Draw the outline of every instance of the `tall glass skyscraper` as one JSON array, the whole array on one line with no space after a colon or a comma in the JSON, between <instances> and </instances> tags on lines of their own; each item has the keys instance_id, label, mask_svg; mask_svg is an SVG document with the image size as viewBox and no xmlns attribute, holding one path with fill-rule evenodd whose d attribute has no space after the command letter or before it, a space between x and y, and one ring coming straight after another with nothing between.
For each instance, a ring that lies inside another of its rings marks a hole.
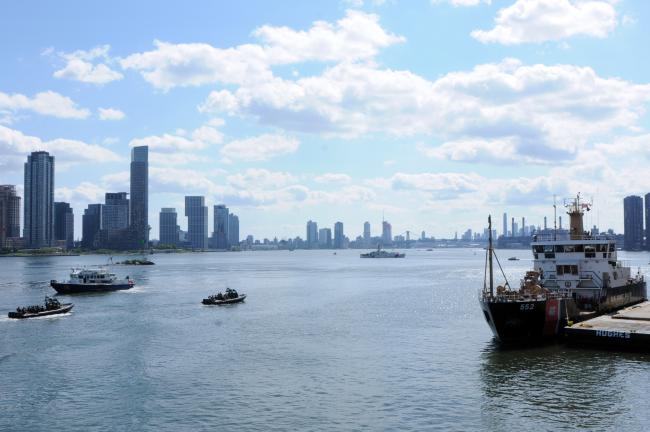
<instances>
[{"instance_id":1,"label":"tall glass skyscraper","mask_svg":"<svg viewBox=\"0 0 650 432\"><path fill-rule=\"evenodd\" d=\"M0 248L5 247L6 238L20 238L20 197L17 196L16 191L16 187L13 185L0 185Z\"/></svg>"},{"instance_id":2,"label":"tall glass skyscraper","mask_svg":"<svg viewBox=\"0 0 650 432\"><path fill-rule=\"evenodd\" d=\"M230 214L228 220L229 225L228 230L229 242L230 246L239 246L240 241L239 226L239 220L238 216L234 214Z\"/></svg>"},{"instance_id":3,"label":"tall glass skyscraper","mask_svg":"<svg viewBox=\"0 0 650 432\"><path fill-rule=\"evenodd\" d=\"M32 152L24 166L24 236L27 247L33 248L48 247L52 245L54 224L54 157L43 151Z\"/></svg>"},{"instance_id":4,"label":"tall glass skyscraper","mask_svg":"<svg viewBox=\"0 0 650 432\"><path fill-rule=\"evenodd\" d=\"M334 226L334 248L338 249L342 249L344 245L344 234L343 227L344 227L342 222L336 222Z\"/></svg>"},{"instance_id":5,"label":"tall glass skyscraper","mask_svg":"<svg viewBox=\"0 0 650 432\"><path fill-rule=\"evenodd\" d=\"M639 196L629 196L624 199L624 250L636 251L641 250L643 243L643 199Z\"/></svg>"},{"instance_id":6,"label":"tall glass skyscraper","mask_svg":"<svg viewBox=\"0 0 650 432\"><path fill-rule=\"evenodd\" d=\"M133 148L131 153L130 176L130 223L133 239L136 247L142 247L148 242L149 238L148 209L148 146L139 146Z\"/></svg>"},{"instance_id":7,"label":"tall glass skyscraper","mask_svg":"<svg viewBox=\"0 0 650 432\"><path fill-rule=\"evenodd\" d=\"M208 249L208 209L205 205L205 198L202 196L185 196L185 215L188 219L188 227L187 238L192 248L199 249Z\"/></svg>"},{"instance_id":8,"label":"tall glass skyscraper","mask_svg":"<svg viewBox=\"0 0 650 432\"><path fill-rule=\"evenodd\" d=\"M102 224L102 212L103 204L89 204L82 217L82 246L85 248L92 248L96 247L99 240L98 236L100 232Z\"/></svg>"},{"instance_id":9,"label":"tall glass skyscraper","mask_svg":"<svg viewBox=\"0 0 650 432\"><path fill-rule=\"evenodd\" d=\"M54 202L54 239L58 241L65 241L65 245L68 249L74 247L74 213L69 203L63 202Z\"/></svg>"},{"instance_id":10,"label":"tall glass skyscraper","mask_svg":"<svg viewBox=\"0 0 650 432\"><path fill-rule=\"evenodd\" d=\"M177 214L175 208L162 208L159 217L159 241L161 245L177 245L179 242L179 232L180 230L177 221Z\"/></svg>"},{"instance_id":11,"label":"tall glass skyscraper","mask_svg":"<svg viewBox=\"0 0 650 432\"><path fill-rule=\"evenodd\" d=\"M227 249L229 246L229 210L224 204L214 205L213 236L213 247L217 249Z\"/></svg>"},{"instance_id":12,"label":"tall glass skyscraper","mask_svg":"<svg viewBox=\"0 0 650 432\"><path fill-rule=\"evenodd\" d=\"M311 249L312 248L318 248L318 226L316 222L309 220L306 226L306 237L307 247Z\"/></svg>"}]
</instances>

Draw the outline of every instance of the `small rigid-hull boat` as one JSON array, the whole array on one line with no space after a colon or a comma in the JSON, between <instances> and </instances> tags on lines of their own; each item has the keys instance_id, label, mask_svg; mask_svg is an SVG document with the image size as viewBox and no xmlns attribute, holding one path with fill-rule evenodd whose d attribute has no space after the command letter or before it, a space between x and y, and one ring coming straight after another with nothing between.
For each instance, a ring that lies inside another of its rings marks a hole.
<instances>
[{"instance_id":1,"label":"small rigid-hull boat","mask_svg":"<svg viewBox=\"0 0 650 432\"><path fill-rule=\"evenodd\" d=\"M202 304L207 305L223 305L236 303L243 302L246 297L246 294L238 294L236 290L227 288L225 294L223 294L220 292L216 295L212 295L202 300Z\"/></svg>"},{"instance_id":2,"label":"small rigid-hull boat","mask_svg":"<svg viewBox=\"0 0 650 432\"><path fill-rule=\"evenodd\" d=\"M66 313L70 311L75 304L69 303L61 304L57 299L46 298L45 306L31 306L23 308L18 308L14 311L8 313L8 318L22 319L46 316Z\"/></svg>"}]
</instances>

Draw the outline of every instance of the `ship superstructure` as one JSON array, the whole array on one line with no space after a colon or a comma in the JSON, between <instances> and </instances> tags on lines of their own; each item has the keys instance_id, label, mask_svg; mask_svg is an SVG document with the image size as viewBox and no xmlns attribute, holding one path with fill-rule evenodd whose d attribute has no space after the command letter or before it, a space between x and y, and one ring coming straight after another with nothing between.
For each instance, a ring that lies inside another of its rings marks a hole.
<instances>
[{"instance_id":1,"label":"ship superstructure","mask_svg":"<svg viewBox=\"0 0 650 432\"><path fill-rule=\"evenodd\" d=\"M522 280L518 290L512 290L508 284L495 288L491 277L489 287L486 281L479 300L486 319L496 338L503 342L516 341L530 341L559 334L568 322L574 322L636 303L646 299L646 283L640 272L634 273L618 260L614 239L605 235L591 235L585 232L583 226L583 212L591 210L591 204L582 201L579 195L565 203L571 221L569 234L560 235L556 234L534 236L531 244L533 256L533 267ZM492 258L494 254L491 235L488 248L490 274L492 274Z\"/></svg>"}]
</instances>

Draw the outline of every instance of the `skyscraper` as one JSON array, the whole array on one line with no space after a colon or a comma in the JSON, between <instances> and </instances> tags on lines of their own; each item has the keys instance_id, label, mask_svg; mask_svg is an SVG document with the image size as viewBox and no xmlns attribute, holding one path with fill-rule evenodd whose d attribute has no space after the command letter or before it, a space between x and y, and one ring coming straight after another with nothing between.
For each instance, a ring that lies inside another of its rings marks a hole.
<instances>
[{"instance_id":1,"label":"skyscraper","mask_svg":"<svg viewBox=\"0 0 650 432\"><path fill-rule=\"evenodd\" d=\"M20 198L16 194L16 189L14 185L0 185L0 248L6 247L6 239L11 238L20 238Z\"/></svg>"},{"instance_id":2,"label":"skyscraper","mask_svg":"<svg viewBox=\"0 0 650 432\"><path fill-rule=\"evenodd\" d=\"M135 244L131 247L144 247L147 243L149 239L148 208L148 146L133 147L131 153L130 176L130 222L132 239Z\"/></svg>"},{"instance_id":3,"label":"skyscraper","mask_svg":"<svg viewBox=\"0 0 650 432\"><path fill-rule=\"evenodd\" d=\"M650 251L650 193L647 193L644 198L645 198L645 249Z\"/></svg>"},{"instance_id":4,"label":"skyscraper","mask_svg":"<svg viewBox=\"0 0 650 432\"><path fill-rule=\"evenodd\" d=\"M366 243L370 242L371 238L371 227L369 222L367 221L365 221L363 227L363 238Z\"/></svg>"},{"instance_id":5,"label":"skyscraper","mask_svg":"<svg viewBox=\"0 0 650 432\"><path fill-rule=\"evenodd\" d=\"M336 222L334 226L334 248L338 249L342 249L344 246L344 227L342 222Z\"/></svg>"},{"instance_id":6,"label":"skyscraper","mask_svg":"<svg viewBox=\"0 0 650 432\"><path fill-rule=\"evenodd\" d=\"M33 248L48 247L52 245L54 224L53 206L54 200L54 157L43 151L37 151L30 154L24 166L24 236L27 247Z\"/></svg>"},{"instance_id":7,"label":"skyscraper","mask_svg":"<svg viewBox=\"0 0 650 432\"><path fill-rule=\"evenodd\" d=\"M102 209L102 230L108 231L111 235L118 230L124 230L129 227L129 200L126 192L119 192L115 193L105 193L105 203Z\"/></svg>"},{"instance_id":8,"label":"skyscraper","mask_svg":"<svg viewBox=\"0 0 650 432\"><path fill-rule=\"evenodd\" d=\"M229 237L228 233L229 225L229 209L224 204L214 205L213 234L213 247L217 249L227 249L229 246Z\"/></svg>"},{"instance_id":9,"label":"skyscraper","mask_svg":"<svg viewBox=\"0 0 650 432\"><path fill-rule=\"evenodd\" d=\"M239 246L240 241L239 226L239 219L237 215L230 213L228 221L228 228L229 244L232 246Z\"/></svg>"},{"instance_id":10,"label":"skyscraper","mask_svg":"<svg viewBox=\"0 0 650 432\"><path fill-rule=\"evenodd\" d=\"M512 217L511 220L511 235L512 237L516 237L517 234L516 229L516 225L514 217Z\"/></svg>"},{"instance_id":11,"label":"skyscraper","mask_svg":"<svg viewBox=\"0 0 650 432\"><path fill-rule=\"evenodd\" d=\"M507 237L508 231L508 220L507 213L504 212L503 215L503 228L502 226L503 231L502 233L503 237Z\"/></svg>"},{"instance_id":12,"label":"skyscraper","mask_svg":"<svg viewBox=\"0 0 650 432\"><path fill-rule=\"evenodd\" d=\"M316 222L309 220L306 226L306 236L307 248L318 248L318 227Z\"/></svg>"},{"instance_id":13,"label":"skyscraper","mask_svg":"<svg viewBox=\"0 0 650 432\"><path fill-rule=\"evenodd\" d=\"M205 205L205 198L202 196L185 196L185 215L188 219L188 240L192 248L201 249L208 249L208 209Z\"/></svg>"},{"instance_id":14,"label":"skyscraper","mask_svg":"<svg viewBox=\"0 0 650 432\"><path fill-rule=\"evenodd\" d=\"M54 239L58 241L65 241L65 247L70 250L74 245L74 213L69 203L63 202L54 202Z\"/></svg>"},{"instance_id":15,"label":"skyscraper","mask_svg":"<svg viewBox=\"0 0 650 432\"><path fill-rule=\"evenodd\" d=\"M102 221L102 209L103 205L99 204L89 204L82 217L82 247L90 249L97 247L99 240L98 235L101 229Z\"/></svg>"},{"instance_id":16,"label":"skyscraper","mask_svg":"<svg viewBox=\"0 0 650 432\"><path fill-rule=\"evenodd\" d=\"M383 244L391 244L392 242L392 227L390 223L386 221L382 221L382 240Z\"/></svg>"},{"instance_id":17,"label":"skyscraper","mask_svg":"<svg viewBox=\"0 0 650 432\"><path fill-rule=\"evenodd\" d=\"M177 219L177 214L175 208L162 208L159 215L159 244L164 245L172 246L179 244L179 234L180 230Z\"/></svg>"},{"instance_id":18,"label":"skyscraper","mask_svg":"<svg viewBox=\"0 0 650 432\"><path fill-rule=\"evenodd\" d=\"M629 196L624 199L624 250L635 251L641 250L643 243L643 202L641 197L637 196Z\"/></svg>"},{"instance_id":19,"label":"skyscraper","mask_svg":"<svg viewBox=\"0 0 650 432\"><path fill-rule=\"evenodd\" d=\"M318 237L319 246L322 248L331 248L332 246L332 232L330 228L323 228L319 230Z\"/></svg>"}]
</instances>

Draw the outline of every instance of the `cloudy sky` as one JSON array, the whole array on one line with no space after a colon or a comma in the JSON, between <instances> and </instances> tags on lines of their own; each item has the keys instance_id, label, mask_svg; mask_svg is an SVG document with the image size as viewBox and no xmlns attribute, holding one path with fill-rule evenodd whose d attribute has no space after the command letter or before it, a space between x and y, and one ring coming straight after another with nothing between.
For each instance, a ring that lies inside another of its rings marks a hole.
<instances>
[{"instance_id":1,"label":"cloudy sky","mask_svg":"<svg viewBox=\"0 0 650 432\"><path fill-rule=\"evenodd\" d=\"M5 4L0 19L0 183L18 184L22 193L22 165L29 151L47 150L56 156L56 198L74 204L77 236L81 233L81 215L87 203L102 202L104 192L128 191L129 148L137 144L150 146L150 224L157 239L160 207L174 207L183 216L183 195L205 195L209 205L224 203L240 216L242 235L290 237L303 234L309 218L326 227L343 220L348 237L361 234L363 221L370 220L377 235L383 212L397 234L410 230L446 238L467 228L482 229L488 213L527 217L530 223L540 224L544 215L552 215L553 194L560 200L579 192L594 199L596 207L586 222L622 230L622 197L650 192L650 123L646 112L650 102L650 2L626 0L400 0L368 1L335 2L182 2L172 5L156 1L66 2L13 2Z\"/></svg>"}]
</instances>

